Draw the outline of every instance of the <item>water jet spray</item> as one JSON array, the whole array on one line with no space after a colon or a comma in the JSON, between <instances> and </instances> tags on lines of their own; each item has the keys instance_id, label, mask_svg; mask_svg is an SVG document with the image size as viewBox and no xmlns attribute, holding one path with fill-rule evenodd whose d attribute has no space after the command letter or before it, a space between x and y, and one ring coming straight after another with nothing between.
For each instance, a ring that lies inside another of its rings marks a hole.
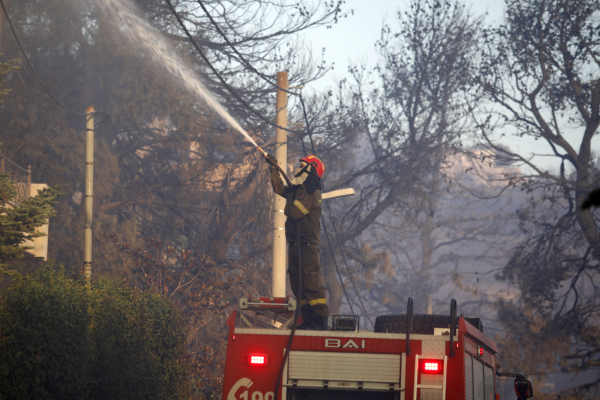
<instances>
[{"instance_id":1,"label":"water jet spray","mask_svg":"<svg viewBox=\"0 0 600 400\"><path fill-rule=\"evenodd\" d=\"M139 16L134 4L130 1L116 0L95 0L101 10L110 15L112 20L124 23L118 27L120 32L133 44L142 47L145 53L149 55L174 77L187 89L206 102L209 107L217 113L232 127L244 136L245 140L257 147L258 145L231 115L227 111L208 90L200 80L190 69L167 41L161 36L157 34L155 29L145 20Z\"/></svg>"}]
</instances>

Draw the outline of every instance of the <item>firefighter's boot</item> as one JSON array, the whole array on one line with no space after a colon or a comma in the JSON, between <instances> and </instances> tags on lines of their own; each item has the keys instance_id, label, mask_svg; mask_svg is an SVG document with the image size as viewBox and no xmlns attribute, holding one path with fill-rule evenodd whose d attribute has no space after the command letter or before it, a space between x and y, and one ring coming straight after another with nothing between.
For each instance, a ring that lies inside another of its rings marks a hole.
<instances>
[{"instance_id":1,"label":"firefighter's boot","mask_svg":"<svg viewBox=\"0 0 600 400\"><path fill-rule=\"evenodd\" d=\"M307 330L311 329L312 323L312 321L314 317L314 311L313 307L308 304L301 306L301 310L303 322L302 324L298 325L296 329L303 330Z\"/></svg>"},{"instance_id":2,"label":"firefighter's boot","mask_svg":"<svg viewBox=\"0 0 600 400\"><path fill-rule=\"evenodd\" d=\"M329 330L328 324L327 322L328 318L326 317L315 315L311 321L311 324L309 330L315 330L322 331Z\"/></svg>"}]
</instances>

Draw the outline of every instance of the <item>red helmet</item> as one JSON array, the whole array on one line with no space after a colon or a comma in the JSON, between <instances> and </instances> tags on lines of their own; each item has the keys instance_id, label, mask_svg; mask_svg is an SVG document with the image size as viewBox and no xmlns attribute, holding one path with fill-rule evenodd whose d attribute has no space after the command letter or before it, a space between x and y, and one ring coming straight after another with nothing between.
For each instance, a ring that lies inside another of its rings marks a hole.
<instances>
[{"instance_id":1,"label":"red helmet","mask_svg":"<svg viewBox=\"0 0 600 400\"><path fill-rule=\"evenodd\" d=\"M313 155L309 155L302 159L300 159L301 162L305 162L314 166L319 177L320 179L324 173L325 169L324 163L317 157Z\"/></svg>"}]
</instances>

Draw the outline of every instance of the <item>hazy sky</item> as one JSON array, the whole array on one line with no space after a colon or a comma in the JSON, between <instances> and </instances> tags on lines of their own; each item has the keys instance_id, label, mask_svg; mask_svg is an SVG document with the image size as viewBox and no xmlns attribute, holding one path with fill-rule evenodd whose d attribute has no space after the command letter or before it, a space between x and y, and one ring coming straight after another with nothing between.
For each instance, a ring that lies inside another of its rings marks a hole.
<instances>
[{"instance_id":1,"label":"hazy sky","mask_svg":"<svg viewBox=\"0 0 600 400\"><path fill-rule=\"evenodd\" d=\"M310 30L304 37L308 45L312 45L314 54L318 55L323 47L326 49L325 59L328 63L335 62L335 67L325 77L316 82L311 83L305 90L309 93L313 91L322 92L326 88L334 86L336 80L346 75L348 66L360 62L372 67L377 63L377 55L375 49L375 43L380 37L381 29L384 23L390 24L393 28L398 26L396 13L407 8L408 0L346 0L344 10L352 9L354 13L336 24L331 29L321 28ZM502 21L504 10L504 0L482 0L478 2L467 1L467 6L473 15L478 16L486 14L485 22L489 24L496 24ZM550 149L547 144L527 137L515 139L509 137L502 142L524 156L528 156L533 152L538 153L549 153ZM554 169L559 165L554 157L536 157L536 163L543 168Z\"/></svg>"},{"instance_id":2,"label":"hazy sky","mask_svg":"<svg viewBox=\"0 0 600 400\"><path fill-rule=\"evenodd\" d=\"M325 57L326 61L335 63L335 68L325 78L313 85L320 89L334 84L334 79L345 74L350 63L365 62L373 66L378 58L375 49L375 42L379 39L382 27L385 22L393 27L397 26L396 17L397 12L406 9L408 0L347 0L342 9L347 10L353 9L354 13L341 20L330 29L322 28L314 29L305 34L306 41L311 44L315 54L320 54L321 47L326 49ZM491 23L501 21L504 7L504 0L484 0L474 3L467 0L467 4L473 14L478 16L487 13L486 22Z\"/></svg>"}]
</instances>

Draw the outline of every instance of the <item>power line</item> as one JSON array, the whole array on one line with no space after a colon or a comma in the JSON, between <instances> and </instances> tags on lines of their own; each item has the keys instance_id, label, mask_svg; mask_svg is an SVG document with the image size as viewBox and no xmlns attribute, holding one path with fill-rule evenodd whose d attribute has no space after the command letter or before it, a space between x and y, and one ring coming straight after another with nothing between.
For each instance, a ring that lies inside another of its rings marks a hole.
<instances>
[{"instance_id":1,"label":"power line","mask_svg":"<svg viewBox=\"0 0 600 400\"><path fill-rule=\"evenodd\" d=\"M332 224L338 245L344 261L349 278L354 288L362 308L369 322L374 326L374 325L363 302L349 268L335 225L332 221ZM316 155L316 151L313 139L305 106L301 95L300 97L303 108L303 113L310 142L313 154ZM332 251L332 257L337 271L340 276L340 280L349 304L351 304L351 300L346 293L344 284L341 278L335 257L330 245L330 251ZM323 227L329 244L330 240L329 236L324 219L323 222ZM333 214L328 203L326 203L330 216ZM304 143L301 137L304 153L306 154L304 147Z\"/></svg>"},{"instance_id":2,"label":"power line","mask_svg":"<svg viewBox=\"0 0 600 400\"><path fill-rule=\"evenodd\" d=\"M364 304L351 273L343 249L341 242L340 242L338 233L334 223L332 221L332 224L336 238L337 243L343 258L346 269L350 280L354 288L364 313L369 321L374 326L373 322ZM336 269L338 275L345 295L348 301L352 313L354 314L352 303L346 292L345 287L333 250L331 246L329 234L324 219L323 221L323 226L324 230ZM310 142L312 151L315 156L317 154L312 136L312 131L311 131L307 114L303 99L301 95L299 95L303 109L303 113ZM330 216L333 214L329 205L329 203L326 203ZM304 147L304 142L302 138L301 139L303 150L306 156L306 150Z\"/></svg>"},{"instance_id":3,"label":"power line","mask_svg":"<svg viewBox=\"0 0 600 400\"><path fill-rule=\"evenodd\" d=\"M187 29L169 0L165 0L173 14L193 45L206 63L221 82L238 100L243 105L265 122L275 127L291 133L293 131L278 125L268 120L241 98L226 82L210 62L204 54ZM270 84L278 89L290 94L298 96L302 106L304 118L306 122L307 131L313 152L316 156L316 153L307 115L306 108L303 98L300 94L288 90L279 86L251 65L237 50L218 26L202 2L197 0L200 5L209 18L211 22L238 56L245 63L248 68ZM26 61L40 85L54 102L67 111L73 114L81 116L105 115L104 119L95 125L98 126L109 118L108 114L98 111L91 113L80 113L70 109L64 105L53 96L43 83L35 70L22 46L10 19L2 0L0 0L0 4L7 19L9 26ZM362 307L369 321L373 324L361 298L355 283L352 277L334 224L332 225L342 254L349 277L354 287ZM328 232L324 222L323 224L324 228L337 272L340 279L343 290L346 297L352 313L354 313L350 299L346 292L344 284L332 249ZM331 215L331 210L328 205L328 210Z\"/></svg>"},{"instance_id":4,"label":"power line","mask_svg":"<svg viewBox=\"0 0 600 400\"><path fill-rule=\"evenodd\" d=\"M292 130L278 125L270 121L253 108L236 93L233 89L224 79L208 59L194 39L177 13L170 0L165 0L171 12L175 17L183 30L204 61L209 67L223 85L239 102L263 121L270 125L288 132L292 132Z\"/></svg>"},{"instance_id":5,"label":"power line","mask_svg":"<svg viewBox=\"0 0 600 400\"><path fill-rule=\"evenodd\" d=\"M96 124L96 127L108 119L109 115L103 112L96 111L92 113L80 113L72 110L67 107L57 100L49 91L42 82L27 56L9 17L8 13L4 5L2 0L0 0L0 4L6 17L8 23L11 30L22 53L27 63L31 69L35 77L42 88L48 94L51 99L61 107L67 111L73 114L81 116L91 116L95 115L102 114L106 116L103 120Z\"/></svg>"}]
</instances>

